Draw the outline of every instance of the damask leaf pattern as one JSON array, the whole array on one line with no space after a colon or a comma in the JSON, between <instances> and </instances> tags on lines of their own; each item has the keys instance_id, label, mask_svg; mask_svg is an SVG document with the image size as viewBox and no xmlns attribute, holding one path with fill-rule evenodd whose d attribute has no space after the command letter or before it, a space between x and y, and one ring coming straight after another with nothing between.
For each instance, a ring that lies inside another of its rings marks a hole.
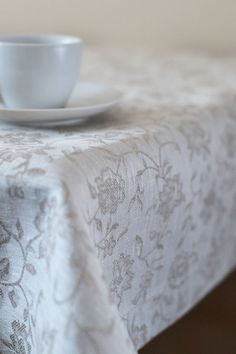
<instances>
[{"instance_id":1,"label":"damask leaf pattern","mask_svg":"<svg viewBox=\"0 0 236 354\"><path fill-rule=\"evenodd\" d=\"M0 309L3 303L4 297L4 293L2 289L1 287L0 290Z\"/></svg>"},{"instance_id":2,"label":"damask leaf pattern","mask_svg":"<svg viewBox=\"0 0 236 354\"><path fill-rule=\"evenodd\" d=\"M93 220L95 221L97 230L101 232L102 230L102 221L100 219L96 218Z\"/></svg>"},{"instance_id":3,"label":"damask leaf pattern","mask_svg":"<svg viewBox=\"0 0 236 354\"><path fill-rule=\"evenodd\" d=\"M21 239L23 237L24 233L21 223L19 219L17 219L16 225L17 231L17 235L18 239Z\"/></svg>"},{"instance_id":4,"label":"damask leaf pattern","mask_svg":"<svg viewBox=\"0 0 236 354\"><path fill-rule=\"evenodd\" d=\"M135 244L135 253L137 256L141 256L142 254L143 247L143 243L142 238L138 235L136 235Z\"/></svg>"},{"instance_id":5,"label":"damask leaf pattern","mask_svg":"<svg viewBox=\"0 0 236 354\"><path fill-rule=\"evenodd\" d=\"M11 235L9 231L5 228L4 224L0 222L0 248L1 246L2 245L9 242L11 237Z\"/></svg>"},{"instance_id":6,"label":"damask leaf pattern","mask_svg":"<svg viewBox=\"0 0 236 354\"><path fill-rule=\"evenodd\" d=\"M88 181L88 184L90 192L92 198L95 199L97 196L97 191L95 187L90 183Z\"/></svg>"},{"instance_id":7,"label":"damask leaf pattern","mask_svg":"<svg viewBox=\"0 0 236 354\"><path fill-rule=\"evenodd\" d=\"M174 261L171 266L168 279L169 279L169 283L170 287L175 288L177 288L184 284L186 281L188 274L189 267L189 263L188 254L184 253L183 254L177 255Z\"/></svg>"},{"instance_id":8,"label":"damask leaf pattern","mask_svg":"<svg viewBox=\"0 0 236 354\"><path fill-rule=\"evenodd\" d=\"M134 205L136 201L137 197L135 194L130 201L128 209L128 211L130 211Z\"/></svg>"},{"instance_id":9,"label":"damask leaf pattern","mask_svg":"<svg viewBox=\"0 0 236 354\"><path fill-rule=\"evenodd\" d=\"M16 308L18 305L18 299L17 294L14 288L13 290L9 291L8 296L13 307L14 308Z\"/></svg>"},{"instance_id":10,"label":"damask leaf pattern","mask_svg":"<svg viewBox=\"0 0 236 354\"><path fill-rule=\"evenodd\" d=\"M24 309L23 316L24 322L26 322L28 320L29 316L29 310L28 309Z\"/></svg>"},{"instance_id":11,"label":"damask leaf pattern","mask_svg":"<svg viewBox=\"0 0 236 354\"><path fill-rule=\"evenodd\" d=\"M24 192L22 188L18 186L14 185L12 186L10 186L8 191L10 196L13 198L17 198L22 199L24 198Z\"/></svg>"},{"instance_id":12,"label":"damask leaf pattern","mask_svg":"<svg viewBox=\"0 0 236 354\"><path fill-rule=\"evenodd\" d=\"M9 259L5 257L5 258L0 259L0 280L4 280L8 277L10 268L10 263Z\"/></svg>"},{"instance_id":13,"label":"damask leaf pattern","mask_svg":"<svg viewBox=\"0 0 236 354\"><path fill-rule=\"evenodd\" d=\"M33 264L27 263L25 266L26 270L33 275L37 274L36 273L36 270Z\"/></svg>"}]
</instances>

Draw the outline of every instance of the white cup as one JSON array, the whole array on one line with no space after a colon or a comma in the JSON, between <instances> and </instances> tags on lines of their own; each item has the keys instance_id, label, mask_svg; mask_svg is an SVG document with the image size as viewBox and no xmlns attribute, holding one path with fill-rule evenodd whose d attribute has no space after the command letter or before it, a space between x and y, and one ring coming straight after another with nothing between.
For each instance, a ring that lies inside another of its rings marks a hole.
<instances>
[{"instance_id":1,"label":"white cup","mask_svg":"<svg viewBox=\"0 0 236 354\"><path fill-rule=\"evenodd\" d=\"M28 108L35 109L61 108L64 107L76 84L79 78L81 55L81 39L76 37L53 35L13 35L11 36L0 36L0 94L6 107L14 109Z\"/></svg>"}]
</instances>

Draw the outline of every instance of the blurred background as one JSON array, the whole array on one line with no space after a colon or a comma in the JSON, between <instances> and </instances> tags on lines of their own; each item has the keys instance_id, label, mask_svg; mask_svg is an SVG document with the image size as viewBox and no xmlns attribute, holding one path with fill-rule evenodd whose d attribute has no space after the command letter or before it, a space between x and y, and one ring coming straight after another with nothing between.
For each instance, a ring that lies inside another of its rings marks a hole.
<instances>
[{"instance_id":1,"label":"blurred background","mask_svg":"<svg viewBox=\"0 0 236 354\"><path fill-rule=\"evenodd\" d=\"M15 32L53 32L79 35L87 42L108 45L154 46L158 48L203 48L218 52L225 51L234 51L236 47L236 0L85 0L0 0L0 33Z\"/></svg>"}]
</instances>

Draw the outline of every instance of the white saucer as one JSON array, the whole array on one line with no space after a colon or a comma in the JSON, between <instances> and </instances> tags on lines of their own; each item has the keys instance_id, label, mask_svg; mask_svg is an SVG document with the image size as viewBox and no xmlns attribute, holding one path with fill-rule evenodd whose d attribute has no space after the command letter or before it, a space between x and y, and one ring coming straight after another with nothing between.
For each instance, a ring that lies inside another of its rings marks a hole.
<instances>
[{"instance_id":1,"label":"white saucer","mask_svg":"<svg viewBox=\"0 0 236 354\"><path fill-rule=\"evenodd\" d=\"M65 108L55 109L9 109L1 105L0 106L0 121L2 121L16 124L45 127L62 126L75 124L85 120L87 118L98 114L107 111L120 101L121 97L121 93L115 89L106 85L89 82L80 82L77 86L68 102L67 106Z\"/></svg>"}]
</instances>

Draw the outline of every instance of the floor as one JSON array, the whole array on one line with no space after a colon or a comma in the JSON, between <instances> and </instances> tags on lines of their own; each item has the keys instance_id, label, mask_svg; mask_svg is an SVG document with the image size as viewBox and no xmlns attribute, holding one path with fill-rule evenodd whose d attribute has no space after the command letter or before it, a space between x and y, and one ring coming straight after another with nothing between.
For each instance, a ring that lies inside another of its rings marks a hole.
<instances>
[{"instance_id":1,"label":"floor","mask_svg":"<svg viewBox=\"0 0 236 354\"><path fill-rule=\"evenodd\" d=\"M236 354L236 271L230 275L226 281L217 288L194 309L176 324L161 334L141 350L139 354Z\"/></svg>"}]
</instances>

